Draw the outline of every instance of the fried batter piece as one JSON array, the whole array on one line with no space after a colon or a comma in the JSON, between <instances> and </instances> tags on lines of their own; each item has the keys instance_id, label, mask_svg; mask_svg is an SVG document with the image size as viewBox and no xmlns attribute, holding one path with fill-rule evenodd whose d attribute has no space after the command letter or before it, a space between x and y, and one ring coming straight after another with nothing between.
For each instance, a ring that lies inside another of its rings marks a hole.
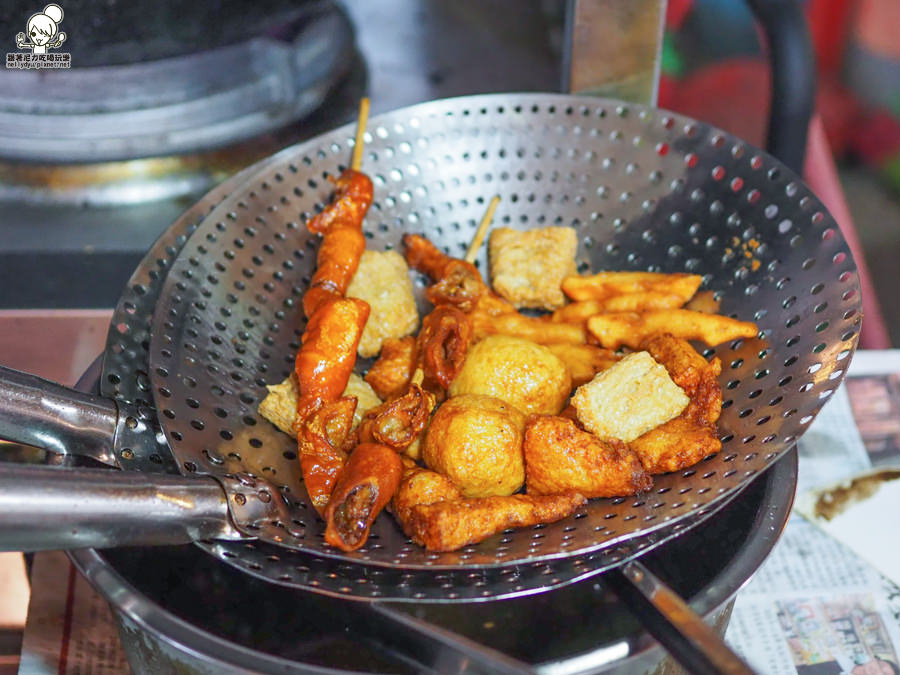
<instances>
[{"instance_id":1,"label":"fried batter piece","mask_svg":"<svg viewBox=\"0 0 900 675\"><path fill-rule=\"evenodd\" d=\"M444 391L448 389L463 367L472 337L472 326L468 316L460 309L452 305L439 305L423 319L423 325L416 342L417 366L421 368L424 374L423 386L429 391L443 396Z\"/></svg>"},{"instance_id":2,"label":"fried batter piece","mask_svg":"<svg viewBox=\"0 0 900 675\"><path fill-rule=\"evenodd\" d=\"M386 401L403 394L407 389L413 374L416 362L416 337L408 336L398 340L394 339L389 339L385 341L380 355L363 378L381 399Z\"/></svg>"},{"instance_id":3,"label":"fried batter piece","mask_svg":"<svg viewBox=\"0 0 900 675\"><path fill-rule=\"evenodd\" d=\"M631 442L630 446L638 455L647 472L653 474L675 471L691 466L707 456L717 453L721 448L715 424L721 412L722 397L717 378L721 371L721 363L717 357L708 362L685 341L664 333L646 340L641 346L659 363L665 367L673 381L684 390L690 400L686 409L676 418L644 434Z\"/></svg>"},{"instance_id":4,"label":"fried batter piece","mask_svg":"<svg viewBox=\"0 0 900 675\"><path fill-rule=\"evenodd\" d=\"M348 455L342 448L349 433L357 400L351 397L344 397L332 402L326 403L301 421L298 431L298 449L303 479L312 504L319 514L323 515L336 481L341 473Z\"/></svg>"},{"instance_id":5,"label":"fried batter piece","mask_svg":"<svg viewBox=\"0 0 900 675\"><path fill-rule=\"evenodd\" d=\"M665 273L630 271L605 271L587 276L571 276L563 280L562 289L568 297L576 301L596 299L600 300L619 295L638 293L650 291L676 295L682 298L682 304L691 298L700 286L703 278L699 275L680 273Z\"/></svg>"},{"instance_id":6,"label":"fried batter piece","mask_svg":"<svg viewBox=\"0 0 900 675\"><path fill-rule=\"evenodd\" d=\"M719 315L682 309L663 309L638 313L630 312L618 312L595 315L587 320L587 328L603 347L617 349L623 345L637 349L642 341L659 333L667 332L677 337L689 340L698 340L712 346L742 337L747 338L756 337L759 329L755 324Z\"/></svg>"},{"instance_id":7,"label":"fried batter piece","mask_svg":"<svg viewBox=\"0 0 900 675\"><path fill-rule=\"evenodd\" d=\"M564 306L566 299L560 286L563 279L576 273L575 256L577 248L577 236L573 227L552 226L524 231L503 227L494 227L489 240L489 256L492 287L500 296L509 301L517 308L534 308L552 310Z\"/></svg>"},{"instance_id":8,"label":"fried batter piece","mask_svg":"<svg viewBox=\"0 0 900 675\"><path fill-rule=\"evenodd\" d=\"M359 355L366 358L376 356L381 350L385 341L411 335L418 326L419 318L407 265L402 256L396 251L375 251L367 250L362 253L358 268L347 288L346 295L362 299L370 305L371 313L359 344Z\"/></svg>"},{"instance_id":9,"label":"fried batter piece","mask_svg":"<svg viewBox=\"0 0 900 675\"><path fill-rule=\"evenodd\" d=\"M416 543L431 551L450 551L479 542L506 529L555 522L571 515L587 501L581 494L570 494L539 496L518 494L451 501L440 501L429 504L419 504L411 507L405 519L400 521L404 532Z\"/></svg>"},{"instance_id":10,"label":"fried batter piece","mask_svg":"<svg viewBox=\"0 0 900 675\"><path fill-rule=\"evenodd\" d=\"M362 254L365 249L365 237L362 231L362 222L372 202L373 186L368 176L352 169L346 169L335 182L336 188L335 198L327 207L308 222L307 227L310 232L324 234L317 256L317 265L308 289L303 298L303 308L307 317L311 318L317 307L326 300L343 297L349 284L357 269Z\"/></svg>"},{"instance_id":11,"label":"fried batter piece","mask_svg":"<svg viewBox=\"0 0 900 675\"><path fill-rule=\"evenodd\" d=\"M675 294L653 291L612 296L602 299L591 299L574 302L555 310L551 316L553 322L563 322L580 324L596 314L611 312L636 312L659 309L680 308L684 303L683 298Z\"/></svg>"},{"instance_id":12,"label":"fried batter piece","mask_svg":"<svg viewBox=\"0 0 900 675\"><path fill-rule=\"evenodd\" d=\"M435 397L416 384L411 384L406 394L378 406L368 411L354 433L350 436L349 441L352 445L371 442L380 443L398 451L404 450L420 435L427 425L435 405Z\"/></svg>"},{"instance_id":13,"label":"fried batter piece","mask_svg":"<svg viewBox=\"0 0 900 675\"><path fill-rule=\"evenodd\" d=\"M358 344L369 313L369 307L365 302L352 298L328 299L320 305L308 323L302 339L302 344L295 358L295 370L300 395L298 400L296 422L300 423L325 403L336 400L345 390L354 367Z\"/></svg>"},{"instance_id":14,"label":"fried batter piece","mask_svg":"<svg viewBox=\"0 0 900 675\"><path fill-rule=\"evenodd\" d=\"M528 316L514 311L497 314L490 314L478 307L470 313L476 340L491 335L504 335L522 338L541 344L583 344L587 341L588 333L584 326L565 322L555 322L543 317Z\"/></svg>"},{"instance_id":15,"label":"fried batter piece","mask_svg":"<svg viewBox=\"0 0 900 675\"><path fill-rule=\"evenodd\" d=\"M389 502L396 492L400 482L403 468L399 455L392 448L376 443L363 443L355 448L345 465L335 485L324 514L326 522L325 542L343 551L354 551L365 543L374 519Z\"/></svg>"},{"instance_id":16,"label":"fried batter piece","mask_svg":"<svg viewBox=\"0 0 900 675\"><path fill-rule=\"evenodd\" d=\"M601 439L581 429L570 419L557 416L535 416L530 417L526 425L524 445L527 491L529 495L557 494L568 491L576 491L589 498L625 496L649 489L652 485L652 479L645 471L637 454L625 443L616 439Z\"/></svg>"}]
</instances>

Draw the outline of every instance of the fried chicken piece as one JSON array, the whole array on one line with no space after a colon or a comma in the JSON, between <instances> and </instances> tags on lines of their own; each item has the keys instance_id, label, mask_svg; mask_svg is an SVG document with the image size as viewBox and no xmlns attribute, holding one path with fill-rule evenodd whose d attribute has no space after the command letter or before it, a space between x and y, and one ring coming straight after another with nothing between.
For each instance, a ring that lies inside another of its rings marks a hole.
<instances>
[{"instance_id":1,"label":"fried chicken piece","mask_svg":"<svg viewBox=\"0 0 900 675\"><path fill-rule=\"evenodd\" d=\"M625 443L616 439L601 439L586 431L581 430L571 419L557 416L540 416L534 415L526 423L524 446L527 491L529 495L557 494L567 491L576 491L590 498L623 496L650 489L653 480L645 471L637 454Z\"/></svg>"},{"instance_id":2,"label":"fried chicken piece","mask_svg":"<svg viewBox=\"0 0 900 675\"><path fill-rule=\"evenodd\" d=\"M392 448L376 443L363 443L355 448L345 465L335 485L324 514L326 522L325 542L343 551L352 551L361 547L367 540L370 528L376 517L389 502L398 489L403 469L400 457Z\"/></svg>"},{"instance_id":3,"label":"fried chicken piece","mask_svg":"<svg viewBox=\"0 0 900 675\"><path fill-rule=\"evenodd\" d=\"M408 336L398 340L394 339L386 340L382 348L381 354L363 378L381 399L386 401L403 394L408 388L416 364L416 337Z\"/></svg>"},{"instance_id":4,"label":"fried chicken piece","mask_svg":"<svg viewBox=\"0 0 900 675\"><path fill-rule=\"evenodd\" d=\"M717 453L721 448L715 424L721 413L722 395L717 379L721 371L721 363L717 357L708 362L686 341L664 333L646 340L641 346L659 363L665 367L673 381L684 390L690 400L686 409L676 418L644 434L630 443L631 447L638 454L647 473L656 474L680 470L693 465L707 456Z\"/></svg>"},{"instance_id":5,"label":"fried chicken piece","mask_svg":"<svg viewBox=\"0 0 900 675\"><path fill-rule=\"evenodd\" d=\"M529 526L558 521L571 515L587 501L581 494L570 494L539 496L518 494L451 501L439 501L429 504L418 504L410 508L407 517L401 522L404 532L416 543L431 551L450 551L479 542L506 529Z\"/></svg>"},{"instance_id":6,"label":"fried chicken piece","mask_svg":"<svg viewBox=\"0 0 900 675\"><path fill-rule=\"evenodd\" d=\"M400 485L392 501L392 510L400 523L408 522L413 507L419 505L426 505L444 501L456 501L462 499L462 495L454 483L447 477L434 471L421 467L414 462L406 458L402 458L404 462L404 470Z\"/></svg>"}]
</instances>

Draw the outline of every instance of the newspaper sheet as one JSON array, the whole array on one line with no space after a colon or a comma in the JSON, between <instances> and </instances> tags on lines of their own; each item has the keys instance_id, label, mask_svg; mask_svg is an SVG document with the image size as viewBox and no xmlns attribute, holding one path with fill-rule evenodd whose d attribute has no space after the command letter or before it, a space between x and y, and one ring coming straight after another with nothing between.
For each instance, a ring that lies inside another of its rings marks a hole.
<instances>
[{"instance_id":1,"label":"newspaper sheet","mask_svg":"<svg viewBox=\"0 0 900 675\"><path fill-rule=\"evenodd\" d=\"M794 511L783 536L764 565L738 595L725 639L759 672L768 674L819 673L827 674L900 673L900 589L860 555ZM845 381L799 443L798 504L806 493L877 468L900 467L900 351L856 353ZM900 559L900 526L886 528L861 524L865 540L876 544L896 561Z\"/></svg>"}]
</instances>

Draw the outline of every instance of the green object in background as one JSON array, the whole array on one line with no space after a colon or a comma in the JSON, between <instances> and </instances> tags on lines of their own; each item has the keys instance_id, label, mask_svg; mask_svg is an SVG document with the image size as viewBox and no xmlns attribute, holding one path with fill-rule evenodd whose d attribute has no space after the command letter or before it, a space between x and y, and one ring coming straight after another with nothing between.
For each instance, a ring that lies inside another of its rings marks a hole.
<instances>
[{"instance_id":1,"label":"green object in background","mask_svg":"<svg viewBox=\"0 0 900 675\"><path fill-rule=\"evenodd\" d=\"M663 74L676 78L681 77L685 70L685 66L683 58L675 46L672 33L667 31L664 35L661 57L661 70Z\"/></svg>"},{"instance_id":2,"label":"green object in background","mask_svg":"<svg viewBox=\"0 0 900 675\"><path fill-rule=\"evenodd\" d=\"M900 195L900 154L884 162L881 168L881 171L889 187Z\"/></svg>"}]
</instances>

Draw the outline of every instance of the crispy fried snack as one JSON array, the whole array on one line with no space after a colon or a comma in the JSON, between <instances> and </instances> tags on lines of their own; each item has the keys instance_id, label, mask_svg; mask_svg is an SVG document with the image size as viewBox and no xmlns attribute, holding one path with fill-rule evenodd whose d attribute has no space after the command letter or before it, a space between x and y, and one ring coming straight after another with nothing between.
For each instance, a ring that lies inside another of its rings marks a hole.
<instances>
[{"instance_id":1,"label":"crispy fried snack","mask_svg":"<svg viewBox=\"0 0 900 675\"><path fill-rule=\"evenodd\" d=\"M593 315L610 312L638 312L650 310L678 308L684 304L683 298L674 294L651 291L640 292L611 296L601 300L593 299L574 302L553 312L552 317L553 322L582 323Z\"/></svg>"},{"instance_id":2,"label":"crispy fried snack","mask_svg":"<svg viewBox=\"0 0 900 675\"><path fill-rule=\"evenodd\" d=\"M482 497L512 494L524 485L525 475L522 449L525 415L511 404L490 396L463 394L449 399L438 408L428 428L423 449L423 457L427 466L451 479L465 497Z\"/></svg>"},{"instance_id":3,"label":"crispy fried snack","mask_svg":"<svg viewBox=\"0 0 900 675\"><path fill-rule=\"evenodd\" d=\"M553 310L565 304L566 299L560 287L562 280L576 271L574 259L577 247L577 236L573 227L552 226L525 231L521 231L506 227L495 227L491 233L489 244L489 256L492 287L502 297L518 308L535 308Z\"/></svg>"},{"instance_id":4,"label":"crispy fried snack","mask_svg":"<svg viewBox=\"0 0 900 675\"><path fill-rule=\"evenodd\" d=\"M369 306L361 300L349 298L327 299L318 308L308 323L302 339L302 344L295 358L295 370L300 395L298 400L296 421L300 423L310 414L325 403L336 400L345 390L354 367L359 340L369 313Z\"/></svg>"},{"instance_id":5,"label":"crispy fried snack","mask_svg":"<svg viewBox=\"0 0 900 675\"><path fill-rule=\"evenodd\" d=\"M336 194L332 203L308 222L307 227L310 232L324 235L317 256L317 267L308 289L303 298L304 313L310 319L317 307L327 299L342 298L358 266L360 258L365 248L365 239L362 229L362 222L372 202L373 186L368 176L352 169L346 169L336 181Z\"/></svg>"},{"instance_id":6,"label":"crispy fried snack","mask_svg":"<svg viewBox=\"0 0 900 675\"><path fill-rule=\"evenodd\" d=\"M258 413L271 422L283 432L290 435L295 435L294 426L299 396L299 391L295 372L280 383L266 386L268 393L258 406ZM341 397L356 397L357 404L353 417L353 429L358 425L366 411L383 403L371 386L355 373L351 373L347 386Z\"/></svg>"},{"instance_id":7,"label":"crispy fried snack","mask_svg":"<svg viewBox=\"0 0 900 675\"><path fill-rule=\"evenodd\" d=\"M369 304L371 311L359 345L359 355L366 358L376 356L381 350L386 340L400 338L413 334L420 322L407 265L403 257L396 251L375 251L367 250L362 253L358 268L347 288L346 295L362 299Z\"/></svg>"},{"instance_id":8,"label":"crispy fried snack","mask_svg":"<svg viewBox=\"0 0 900 675\"><path fill-rule=\"evenodd\" d=\"M571 374L573 387L577 387L591 380L597 373L607 369L623 358L613 351L592 345L559 343L546 345L546 348L563 361Z\"/></svg>"},{"instance_id":9,"label":"crispy fried snack","mask_svg":"<svg viewBox=\"0 0 900 675\"><path fill-rule=\"evenodd\" d=\"M374 519L389 502L399 487L403 466L399 455L389 447L375 443L364 443L355 448L339 477L327 505L324 516L326 521L325 542L344 551L355 551L364 544Z\"/></svg>"},{"instance_id":10,"label":"crispy fried snack","mask_svg":"<svg viewBox=\"0 0 900 675\"><path fill-rule=\"evenodd\" d=\"M676 295L682 298L682 304L691 298L699 287L702 280L702 276L683 273L675 273L669 274L649 272L611 272L607 271L588 276L571 276L563 280L562 289L569 298L576 301L595 299L600 300L619 295L651 291L664 294Z\"/></svg>"},{"instance_id":11,"label":"crispy fried snack","mask_svg":"<svg viewBox=\"0 0 900 675\"><path fill-rule=\"evenodd\" d=\"M508 528L521 527L558 521L572 514L587 501L582 495L575 493L560 495L537 496L520 494L453 501L440 501L429 504L419 504L411 507L405 519L400 521L404 531L413 541L431 551L451 551L483 540Z\"/></svg>"},{"instance_id":12,"label":"crispy fried snack","mask_svg":"<svg viewBox=\"0 0 900 675\"><path fill-rule=\"evenodd\" d=\"M479 308L470 313L476 340L491 335L504 335L522 338L541 344L584 344L587 339L587 332L583 326L569 323L550 321L544 318L527 316L517 312L509 312L493 315Z\"/></svg>"},{"instance_id":13,"label":"crispy fried snack","mask_svg":"<svg viewBox=\"0 0 900 675\"><path fill-rule=\"evenodd\" d=\"M301 421L298 432L298 448L303 479L312 504L319 514L323 515L336 481L344 466L347 456L341 448L349 434L356 402L356 398L346 397L325 404Z\"/></svg>"},{"instance_id":14,"label":"crispy fried snack","mask_svg":"<svg viewBox=\"0 0 900 675\"><path fill-rule=\"evenodd\" d=\"M468 315L454 305L439 305L424 318L422 328L416 341L417 365L424 373L424 387L429 391L442 394L448 388L463 367L472 337L472 325Z\"/></svg>"},{"instance_id":15,"label":"crispy fried snack","mask_svg":"<svg viewBox=\"0 0 900 675\"><path fill-rule=\"evenodd\" d=\"M706 290L708 291L699 291L683 308L694 311L715 314L719 311L720 301L716 296L714 291Z\"/></svg>"},{"instance_id":16,"label":"crispy fried snack","mask_svg":"<svg viewBox=\"0 0 900 675\"><path fill-rule=\"evenodd\" d=\"M404 393L407 389L415 368L416 358L416 337L408 336L398 340L390 339L386 340L382 348L381 354L363 378L382 400L389 400Z\"/></svg>"},{"instance_id":17,"label":"crispy fried snack","mask_svg":"<svg viewBox=\"0 0 900 675\"><path fill-rule=\"evenodd\" d=\"M494 335L476 343L470 348L462 369L450 385L449 394L454 397L463 394L479 394L496 397L508 402L526 414L533 413L556 414L562 409L571 391L571 377L564 363L547 348L528 340L502 335Z\"/></svg>"},{"instance_id":18,"label":"crispy fried snack","mask_svg":"<svg viewBox=\"0 0 900 675\"><path fill-rule=\"evenodd\" d=\"M378 406L368 411L350 439L352 445L373 442L381 443L398 451L405 449L421 434L428 422L435 403L435 397L415 384L411 384L406 394Z\"/></svg>"},{"instance_id":19,"label":"crispy fried snack","mask_svg":"<svg viewBox=\"0 0 900 675\"><path fill-rule=\"evenodd\" d=\"M403 238L408 265L413 268L429 276L435 283L426 290L426 298L434 305L452 305L465 312L471 311L483 294L490 293L476 267L472 264L460 259L451 257L441 251L422 235L406 234Z\"/></svg>"},{"instance_id":20,"label":"crispy fried snack","mask_svg":"<svg viewBox=\"0 0 900 675\"><path fill-rule=\"evenodd\" d=\"M709 363L684 340L663 334L650 338L642 345L656 361L665 367L676 384L683 389L691 400L680 416L638 437L629 445L637 453L648 473L654 474L680 470L696 463L705 457L717 453L721 448L715 424L721 412L722 397L717 378L721 371L721 364L717 357Z\"/></svg>"},{"instance_id":21,"label":"crispy fried snack","mask_svg":"<svg viewBox=\"0 0 900 675\"><path fill-rule=\"evenodd\" d=\"M645 471L638 456L624 443L615 439L602 439L578 428L572 420L556 416L531 416L526 425L524 446L527 491L529 495L557 494L568 491L576 491L590 498L630 495L651 488L652 480Z\"/></svg>"},{"instance_id":22,"label":"crispy fried snack","mask_svg":"<svg viewBox=\"0 0 900 675\"><path fill-rule=\"evenodd\" d=\"M459 490L449 478L431 470L419 466L410 460L404 458L404 470L400 485L392 501L392 509L400 524L408 521L413 507L417 505L425 505L445 501L456 501L462 499L462 495Z\"/></svg>"},{"instance_id":23,"label":"crispy fried snack","mask_svg":"<svg viewBox=\"0 0 900 675\"><path fill-rule=\"evenodd\" d=\"M623 312L596 315L587 320L587 328L603 347L617 349L623 345L636 349L647 338L659 333L665 332L687 340L698 340L712 346L735 339L756 337L759 329L755 324L719 315L696 312L684 309L670 309L649 311L642 313Z\"/></svg>"}]
</instances>

